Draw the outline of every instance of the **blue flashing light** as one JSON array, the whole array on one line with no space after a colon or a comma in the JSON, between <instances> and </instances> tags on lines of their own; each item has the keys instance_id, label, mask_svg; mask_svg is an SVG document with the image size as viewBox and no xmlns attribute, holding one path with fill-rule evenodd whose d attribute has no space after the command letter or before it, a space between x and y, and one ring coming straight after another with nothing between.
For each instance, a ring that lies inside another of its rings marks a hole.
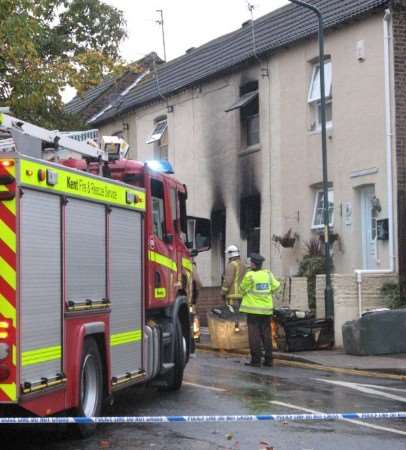
<instances>
[{"instance_id":1,"label":"blue flashing light","mask_svg":"<svg viewBox=\"0 0 406 450\"><path fill-rule=\"evenodd\" d=\"M151 170L168 174L174 174L174 171L172 166L169 161L165 160L148 160L150 161L145 161L145 163Z\"/></svg>"}]
</instances>

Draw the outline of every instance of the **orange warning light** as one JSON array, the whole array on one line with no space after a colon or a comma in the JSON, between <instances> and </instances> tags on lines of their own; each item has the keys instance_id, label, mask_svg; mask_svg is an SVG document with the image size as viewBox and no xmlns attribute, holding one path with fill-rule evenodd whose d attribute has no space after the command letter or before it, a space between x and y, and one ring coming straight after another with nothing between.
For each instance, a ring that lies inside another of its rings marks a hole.
<instances>
[{"instance_id":1,"label":"orange warning light","mask_svg":"<svg viewBox=\"0 0 406 450\"><path fill-rule=\"evenodd\" d=\"M7 168L9 167L13 167L15 163L13 160L2 160L4 161L0 161L0 165L3 167Z\"/></svg>"}]
</instances>

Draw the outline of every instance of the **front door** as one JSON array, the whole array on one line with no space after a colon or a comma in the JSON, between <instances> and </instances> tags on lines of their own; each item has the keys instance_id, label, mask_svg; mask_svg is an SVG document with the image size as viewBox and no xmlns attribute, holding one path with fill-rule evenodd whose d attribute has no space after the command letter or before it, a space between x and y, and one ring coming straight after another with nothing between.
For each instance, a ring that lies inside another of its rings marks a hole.
<instances>
[{"instance_id":1,"label":"front door","mask_svg":"<svg viewBox=\"0 0 406 450\"><path fill-rule=\"evenodd\" d=\"M364 187L360 189L361 212L361 232L362 244L363 266L364 269L372 270L377 268L377 244L376 221L376 215L373 206L373 201L375 194L375 189L373 185Z\"/></svg>"}]
</instances>

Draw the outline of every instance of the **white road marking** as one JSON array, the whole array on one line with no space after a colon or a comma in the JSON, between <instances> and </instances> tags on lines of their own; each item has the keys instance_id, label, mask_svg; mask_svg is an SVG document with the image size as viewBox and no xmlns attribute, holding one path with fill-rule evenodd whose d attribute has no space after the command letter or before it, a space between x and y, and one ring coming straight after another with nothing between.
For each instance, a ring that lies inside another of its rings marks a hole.
<instances>
[{"instance_id":1,"label":"white road marking","mask_svg":"<svg viewBox=\"0 0 406 450\"><path fill-rule=\"evenodd\" d=\"M316 378L317 381L321 381L326 383L340 386L345 387L356 390L360 392L377 396L382 397L393 400L406 403L406 398L401 396L389 393L383 392L379 390L369 387L365 387L369 385L363 385L356 383L341 381L325 379Z\"/></svg>"},{"instance_id":2,"label":"white road marking","mask_svg":"<svg viewBox=\"0 0 406 450\"><path fill-rule=\"evenodd\" d=\"M226 392L226 389L218 388L216 387L203 385L195 383L184 381L183 380L183 384L200 388L214 391L219 392Z\"/></svg>"},{"instance_id":3,"label":"white road marking","mask_svg":"<svg viewBox=\"0 0 406 450\"><path fill-rule=\"evenodd\" d=\"M343 421L357 425L377 430L382 431L388 432L401 435L406 436L406 432L399 430L385 427L373 424L351 419L344 419ZM300 406L282 402L276 401L270 401L270 403L281 406L294 409L312 414L323 414L323 412L310 409Z\"/></svg>"},{"instance_id":4,"label":"white road marking","mask_svg":"<svg viewBox=\"0 0 406 450\"><path fill-rule=\"evenodd\" d=\"M397 392L401 392L406 394L406 389L390 387L386 386L382 386L370 384L358 384L361 386L368 387L381 390L385 390Z\"/></svg>"}]
</instances>

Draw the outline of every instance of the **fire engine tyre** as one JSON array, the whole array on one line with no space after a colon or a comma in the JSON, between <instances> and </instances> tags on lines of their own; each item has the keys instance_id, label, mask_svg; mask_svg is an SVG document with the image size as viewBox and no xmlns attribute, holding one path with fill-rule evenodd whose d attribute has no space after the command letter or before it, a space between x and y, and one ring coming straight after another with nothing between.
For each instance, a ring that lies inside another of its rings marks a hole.
<instances>
[{"instance_id":1,"label":"fire engine tyre","mask_svg":"<svg viewBox=\"0 0 406 450\"><path fill-rule=\"evenodd\" d=\"M101 358L99 350L95 340L90 338L85 340L82 356L80 374L80 382L79 405L75 412L77 416L82 416L95 417L100 415L102 407L103 395L103 376ZM92 425L78 425L77 427L80 437L84 438L88 437L94 433L96 429L96 424Z\"/></svg>"},{"instance_id":2,"label":"fire engine tyre","mask_svg":"<svg viewBox=\"0 0 406 450\"><path fill-rule=\"evenodd\" d=\"M183 335L182 328L179 317L176 322L175 335L175 347L174 362L174 366L166 376L166 383L162 390L167 391L176 391L180 389L182 384L183 378L184 369L186 364L187 354L187 346L185 337Z\"/></svg>"}]
</instances>

